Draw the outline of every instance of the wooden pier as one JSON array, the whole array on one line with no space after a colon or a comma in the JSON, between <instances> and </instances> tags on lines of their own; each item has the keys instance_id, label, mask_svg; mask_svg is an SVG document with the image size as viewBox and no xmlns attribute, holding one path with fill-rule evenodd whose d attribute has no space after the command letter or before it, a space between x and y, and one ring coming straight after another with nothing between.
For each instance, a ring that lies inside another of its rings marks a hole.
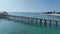
<instances>
[{"instance_id":1,"label":"wooden pier","mask_svg":"<svg viewBox=\"0 0 60 34\"><path fill-rule=\"evenodd\" d=\"M58 19L53 19L49 18L51 19L45 18L37 18L29 17L21 16L9 15L4 15L5 17L5 19L14 20L22 22L20 23L25 23L38 25L42 25L43 19L44 21L44 26L48 25L47 24L48 19L49 21L49 26L52 26L52 21L55 21L55 26L57 27L58 26L58 22L60 22L60 20Z\"/></svg>"},{"instance_id":2,"label":"wooden pier","mask_svg":"<svg viewBox=\"0 0 60 34\"><path fill-rule=\"evenodd\" d=\"M47 23L49 23L49 27L50 25L51 27L53 22L51 21L54 21L55 25L55 27L58 27L60 25L59 22L60 24L60 19L56 19L48 18L36 18L32 17L22 16L11 15L6 12L2 12L4 13L0 13L0 18L2 19L6 19L11 20L18 21L22 23L24 23L36 25L40 25L40 26L44 24L44 26L47 26L48 24ZM48 22L48 21L49 21L50 22Z\"/></svg>"}]
</instances>

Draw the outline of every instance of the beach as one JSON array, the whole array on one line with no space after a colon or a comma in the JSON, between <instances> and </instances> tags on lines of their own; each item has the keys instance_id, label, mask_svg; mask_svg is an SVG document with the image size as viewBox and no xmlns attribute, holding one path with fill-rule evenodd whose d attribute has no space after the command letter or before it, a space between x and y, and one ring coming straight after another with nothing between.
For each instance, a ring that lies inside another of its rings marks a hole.
<instances>
[{"instance_id":1,"label":"beach","mask_svg":"<svg viewBox=\"0 0 60 34\"><path fill-rule=\"evenodd\" d=\"M52 13L54 14L48 14L51 15L60 16L60 14L56 14Z\"/></svg>"}]
</instances>

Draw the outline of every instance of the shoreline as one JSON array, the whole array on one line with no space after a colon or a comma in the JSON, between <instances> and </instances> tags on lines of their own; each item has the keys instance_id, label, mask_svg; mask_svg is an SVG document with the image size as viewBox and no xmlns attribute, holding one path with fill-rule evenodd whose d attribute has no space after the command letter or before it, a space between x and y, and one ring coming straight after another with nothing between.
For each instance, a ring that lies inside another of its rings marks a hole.
<instances>
[{"instance_id":1,"label":"shoreline","mask_svg":"<svg viewBox=\"0 0 60 34\"><path fill-rule=\"evenodd\" d=\"M49 15L60 16L60 12L57 12L53 11L55 12L41 12L44 14Z\"/></svg>"},{"instance_id":2,"label":"shoreline","mask_svg":"<svg viewBox=\"0 0 60 34\"><path fill-rule=\"evenodd\" d=\"M47 14L49 15L60 16L60 14Z\"/></svg>"}]
</instances>

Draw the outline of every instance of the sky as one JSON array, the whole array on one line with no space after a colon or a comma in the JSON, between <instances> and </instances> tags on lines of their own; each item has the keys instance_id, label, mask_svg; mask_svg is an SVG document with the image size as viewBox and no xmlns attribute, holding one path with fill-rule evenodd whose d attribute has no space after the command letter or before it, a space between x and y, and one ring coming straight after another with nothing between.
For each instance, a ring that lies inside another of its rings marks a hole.
<instances>
[{"instance_id":1,"label":"sky","mask_svg":"<svg viewBox=\"0 0 60 34\"><path fill-rule=\"evenodd\" d=\"M54 11L54 9L57 13L58 12L60 11L60 0L0 0L0 13L1 11L14 12L43 12L50 11Z\"/></svg>"}]
</instances>

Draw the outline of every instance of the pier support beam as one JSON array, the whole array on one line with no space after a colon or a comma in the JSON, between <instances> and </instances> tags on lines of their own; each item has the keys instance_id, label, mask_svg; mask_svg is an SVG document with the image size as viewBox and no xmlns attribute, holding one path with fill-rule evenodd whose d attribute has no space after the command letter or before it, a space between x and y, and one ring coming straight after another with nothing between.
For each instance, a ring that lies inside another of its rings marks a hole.
<instances>
[{"instance_id":1,"label":"pier support beam","mask_svg":"<svg viewBox=\"0 0 60 34\"><path fill-rule=\"evenodd\" d=\"M32 17L31 19L30 17L31 21L31 24L34 24L33 21Z\"/></svg>"},{"instance_id":2,"label":"pier support beam","mask_svg":"<svg viewBox=\"0 0 60 34\"><path fill-rule=\"evenodd\" d=\"M56 28L58 24L57 25L57 20L56 23Z\"/></svg>"},{"instance_id":3,"label":"pier support beam","mask_svg":"<svg viewBox=\"0 0 60 34\"><path fill-rule=\"evenodd\" d=\"M44 24L46 27L47 23L46 25L47 21L46 19Z\"/></svg>"},{"instance_id":4,"label":"pier support beam","mask_svg":"<svg viewBox=\"0 0 60 34\"><path fill-rule=\"evenodd\" d=\"M22 17L20 17L20 22L22 22Z\"/></svg>"},{"instance_id":5,"label":"pier support beam","mask_svg":"<svg viewBox=\"0 0 60 34\"><path fill-rule=\"evenodd\" d=\"M36 19L36 26L38 22L38 19Z\"/></svg>"},{"instance_id":6,"label":"pier support beam","mask_svg":"<svg viewBox=\"0 0 60 34\"><path fill-rule=\"evenodd\" d=\"M42 25L42 19L40 19L40 25Z\"/></svg>"},{"instance_id":7,"label":"pier support beam","mask_svg":"<svg viewBox=\"0 0 60 34\"><path fill-rule=\"evenodd\" d=\"M51 27L51 21L50 19L50 24L49 24Z\"/></svg>"}]
</instances>

